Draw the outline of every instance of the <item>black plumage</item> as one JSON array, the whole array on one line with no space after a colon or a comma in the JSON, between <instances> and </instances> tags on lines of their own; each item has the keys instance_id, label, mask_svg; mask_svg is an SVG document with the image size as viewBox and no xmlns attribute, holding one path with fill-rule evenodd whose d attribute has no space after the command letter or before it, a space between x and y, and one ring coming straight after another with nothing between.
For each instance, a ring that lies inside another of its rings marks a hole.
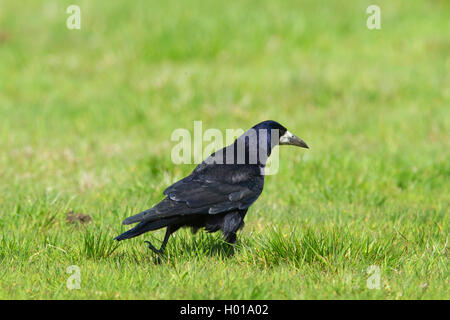
<instances>
[{"instance_id":1,"label":"black plumage","mask_svg":"<svg viewBox=\"0 0 450 320\"><path fill-rule=\"evenodd\" d=\"M236 240L236 232L244 226L244 218L248 209L261 194L264 184L264 167L273 147L279 144L288 144L308 148L302 140L288 132L285 127L274 121L269 120L258 124L243 134L232 144L214 153L195 168L190 175L168 187L164 192L165 198L152 208L125 219L122 224L129 224L138 223L135 227L115 238L118 241L135 237L143 233L167 227L166 235L159 251L148 242L149 248L158 253L163 251L171 234L182 227L190 227L196 230L203 228L209 232L222 231L225 241L233 244Z\"/></svg>"}]
</instances>

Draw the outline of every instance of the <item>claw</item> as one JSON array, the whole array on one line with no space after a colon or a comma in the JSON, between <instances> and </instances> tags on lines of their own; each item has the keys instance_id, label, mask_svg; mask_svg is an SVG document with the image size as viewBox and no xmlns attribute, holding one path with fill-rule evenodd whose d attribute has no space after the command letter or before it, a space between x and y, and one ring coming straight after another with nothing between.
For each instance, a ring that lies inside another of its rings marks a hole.
<instances>
[{"instance_id":1,"label":"claw","mask_svg":"<svg viewBox=\"0 0 450 320\"><path fill-rule=\"evenodd\" d=\"M148 244L148 248L154 252L155 253L159 255L163 254L162 253L162 251L157 249L148 241L143 241Z\"/></svg>"},{"instance_id":2,"label":"claw","mask_svg":"<svg viewBox=\"0 0 450 320\"><path fill-rule=\"evenodd\" d=\"M166 230L166 235L165 233L164 239L161 246L159 250L154 247L149 241L143 241L148 244L148 248L158 255L158 256L162 256L164 250L166 246L168 240L170 236L173 231L171 227L172 226L168 226Z\"/></svg>"}]
</instances>

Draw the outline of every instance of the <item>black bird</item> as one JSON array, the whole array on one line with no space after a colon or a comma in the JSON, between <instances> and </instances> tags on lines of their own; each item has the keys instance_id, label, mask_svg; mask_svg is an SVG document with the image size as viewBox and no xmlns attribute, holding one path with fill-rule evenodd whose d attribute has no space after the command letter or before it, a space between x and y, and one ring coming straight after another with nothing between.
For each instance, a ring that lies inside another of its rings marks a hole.
<instances>
[{"instance_id":1,"label":"black bird","mask_svg":"<svg viewBox=\"0 0 450 320\"><path fill-rule=\"evenodd\" d=\"M202 228L209 232L222 231L225 241L231 244L236 242L236 232L244 226L243 221L248 209L252 205L262 192L264 183L264 168L274 146L278 145L293 145L308 148L305 142L288 131L285 127L274 121L269 120L259 123L247 131L232 144L214 153L195 168L191 174L165 189L164 193L166 197L159 203L152 208L125 219L122 223L126 225L139 222L135 227L115 238L119 241L135 237L144 233L166 227L165 237L159 251L148 240L149 249L158 254L162 253L171 234L182 227L190 227L195 231Z\"/></svg>"}]
</instances>

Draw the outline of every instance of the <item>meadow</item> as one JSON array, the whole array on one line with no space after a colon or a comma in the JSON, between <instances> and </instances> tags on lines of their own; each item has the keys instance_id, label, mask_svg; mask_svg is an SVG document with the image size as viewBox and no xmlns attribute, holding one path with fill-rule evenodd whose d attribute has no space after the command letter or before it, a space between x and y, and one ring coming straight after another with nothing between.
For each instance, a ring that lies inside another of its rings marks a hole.
<instances>
[{"instance_id":1,"label":"meadow","mask_svg":"<svg viewBox=\"0 0 450 320\"><path fill-rule=\"evenodd\" d=\"M374 1L253 1L152 1L0 0L0 299L449 299L448 249L450 188L450 2L445 0L423 1L375 1L381 10L381 30L368 30L366 8ZM308 143L310 150L281 147L279 173L267 177L262 195L250 209L232 256L219 235L179 230L169 241L166 254L159 260L145 247L144 239L157 244L162 240L163 230L118 243L112 239L127 228L121 224L122 219L152 206L162 199L164 188L191 172L196 165L175 165L171 160L171 133L180 127L193 131L193 121L202 121L204 129L248 128L265 119L275 119ZM73 3L81 7L81 30L68 30L66 8ZM70 289L66 283L73 274L69 266L79 267L79 289ZM77 222L77 213L90 217Z\"/></svg>"}]
</instances>

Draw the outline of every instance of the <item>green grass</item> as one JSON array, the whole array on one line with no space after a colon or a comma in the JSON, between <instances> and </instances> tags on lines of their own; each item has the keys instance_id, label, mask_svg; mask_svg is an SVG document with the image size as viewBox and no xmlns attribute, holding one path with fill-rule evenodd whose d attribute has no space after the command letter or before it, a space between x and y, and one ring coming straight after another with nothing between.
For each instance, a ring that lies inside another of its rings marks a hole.
<instances>
[{"instance_id":1,"label":"green grass","mask_svg":"<svg viewBox=\"0 0 450 320\"><path fill-rule=\"evenodd\" d=\"M375 1L381 8L382 30L368 31L365 10L373 1L134 1L1 1L0 8L0 299L317 299L449 299L448 247L450 188L450 29L448 1ZM240 233L233 257L218 234L178 232L169 241L166 254L158 261L147 249L142 240L162 241L163 230L118 244L111 239L127 229L121 224L122 219L158 203L166 186L188 174L195 165L174 165L171 161L171 133L178 128L193 130L193 120L203 120L203 128L247 128L265 119L275 119L308 143L310 150L281 147L279 174L267 177L264 193L247 214L245 228ZM82 13L81 30L68 30L65 25L67 5L79 3ZM68 290L66 268L72 265L81 267L81 289ZM81 225L66 222L66 212L90 214L92 222ZM368 289L371 265L380 269L380 289Z\"/></svg>"}]
</instances>

